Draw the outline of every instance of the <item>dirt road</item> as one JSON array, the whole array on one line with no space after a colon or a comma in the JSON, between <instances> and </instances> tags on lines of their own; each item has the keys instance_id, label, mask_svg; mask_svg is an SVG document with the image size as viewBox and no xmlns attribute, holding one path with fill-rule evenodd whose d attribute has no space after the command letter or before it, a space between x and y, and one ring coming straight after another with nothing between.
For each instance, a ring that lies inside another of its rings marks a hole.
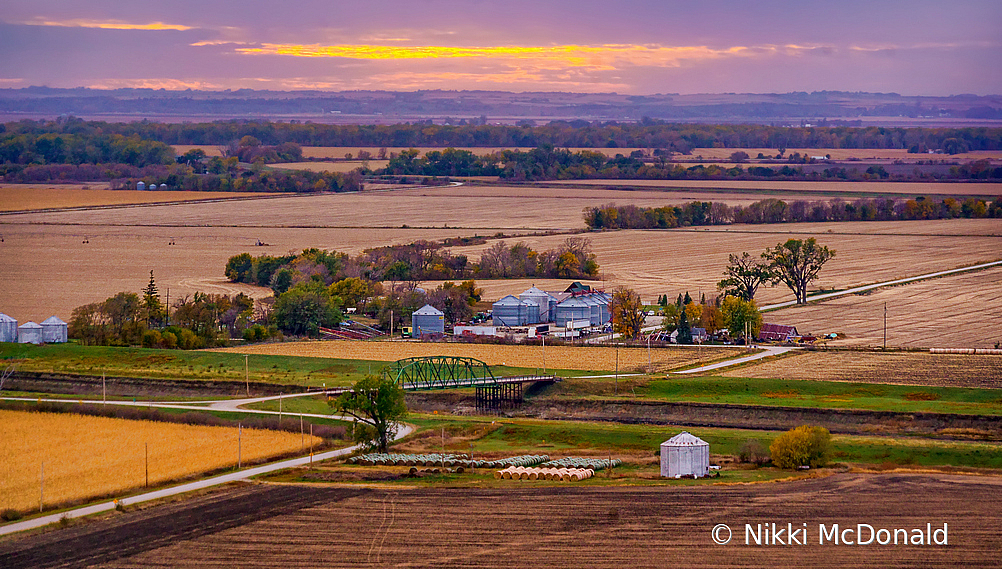
<instances>
[{"instance_id":1,"label":"dirt road","mask_svg":"<svg viewBox=\"0 0 1002 569\"><path fill-rule=\"evenodd\" d=\"M534 488L524 483L501 489L426 489L259 485L233 488L216 495L166 505L49 533L0 543L0 566L67 567L98 565L105 567L336 567L359 566L520 567L663 567L679 565L707 567L764 566L789 567L994 566L1002 549L1002 516L995 499L1002 488L1001 478L912 473L860 474L844 473L825 478L785 483L727 486L627 488L572 487ZM938 529L948 524L948 545L819 545L819 524L856 529L858 524L869 524L876 529L925 528L927 523ZM807 524L806 545L745 545L744 524ZM713 543L710 530L720 522L732 526L735 536L726 546Z\"/></svg>"}]
</instances>

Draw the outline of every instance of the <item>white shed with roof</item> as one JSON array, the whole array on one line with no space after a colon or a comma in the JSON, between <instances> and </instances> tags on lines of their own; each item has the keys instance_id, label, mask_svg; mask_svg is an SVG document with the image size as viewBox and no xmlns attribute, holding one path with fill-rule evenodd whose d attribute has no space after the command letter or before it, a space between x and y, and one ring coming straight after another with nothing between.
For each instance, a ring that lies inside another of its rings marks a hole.
<instances>
[{"instance_id":1,"label":"white shed with roof","mask_svg":"<svg viewBox=\"0 0 1002 569\"><path fill-rule=\"evenodd\" d=\"M39 344L43 343L42 332L42 326L34 322L30 321L23 324L18 327L18 343L24 343Z\"/></svg>"},{"instance_id":2,"label":"white shed with roof","mask_svg":"<svg viewBox=\"0 0 1002 569\"><path fill-rule=\"evenodd\" d=\"M18 327L17 320L5 314L0 313L0 342L16 343L18 340Z\"/></svg>"},{"instance_id":3,"label":"white shed with roof","mask_svg":"<svg viewBox=\"0 0 1002 569\"><path fill-rule=\"evenodd\" d=\"M661 476L672 478L687 476L703 477L708 475L709 469L709 446L707 442L687 432L683 431L660 445L661 469Z\"/></svg>"},{"instance_id":4,"label":"white shed with roof","mask_svg":"<svg viewBox=\"0 0 1002 569\"><path fill-rule=\"evenodd\" d=\"M56 316L52 316L41 323L43 342L50 343L65 343L68 339L68 324Z\"/></svg>"}]
</instances>

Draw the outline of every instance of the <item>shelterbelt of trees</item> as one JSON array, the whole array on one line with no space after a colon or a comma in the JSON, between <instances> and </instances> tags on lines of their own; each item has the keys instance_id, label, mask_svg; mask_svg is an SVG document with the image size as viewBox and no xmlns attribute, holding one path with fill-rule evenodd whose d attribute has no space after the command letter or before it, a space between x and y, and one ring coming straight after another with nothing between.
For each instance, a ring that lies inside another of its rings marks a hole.
<instances>
[{"instance_id":1,"label":"shelterbelt of trees","mask_svg":"<svg viewBox=\"0 0 1002 569\"><path fill-rule=\"evenodd\" d=\"M790 202L772 198L758 201L746 206L731 206L718 202L692 202L678 206L647 208L630 205L621 206L609 205L586 209L583 220L590 229L664 229L689 226L718 225L735 223L758 224L792 223L797 222L918 220L964 218L1002 218L1002 197L987 202L976 198L950 198L936 200L919 197L914 199L897 200L886 198L862 198L848 202L837 198L827 201L815 201L797 200Z\"/></svg>"},{"instance_id":2,"label":"shelterbelt of trees","mask_svg":"<svg viewBox=\"0 0 1002 569\"><path fill-rule=\"evenodd\" d=\"M174 124L150 122L112 123L82 120L70 116L56 121L21 121L0 125L0 138L54 134L137 136L141 139L169 144L225 146L246 136L253 136L263 145L294 143L305 146L474 147L535 147L545 145L586 148L611 147L665 149L686 154L696 148L786 148L907 149L916 153L939 149L947 153L1002 149L1002 128L975 127L961 128L811 127L784 127L744 124L738 125L678 124L646 118L638 123L555 121L543 126L490 125L481 120L463 125L436 125L423 122L392 125L334 125L292 122L248 121L240 120Z\"/></svg>"}]
</instances>

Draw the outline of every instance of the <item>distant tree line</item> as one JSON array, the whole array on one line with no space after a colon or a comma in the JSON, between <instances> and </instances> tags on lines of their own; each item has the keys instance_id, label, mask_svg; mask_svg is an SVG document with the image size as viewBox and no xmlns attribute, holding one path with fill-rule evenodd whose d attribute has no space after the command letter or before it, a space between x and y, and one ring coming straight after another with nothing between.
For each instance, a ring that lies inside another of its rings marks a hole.
<instances>
[{"instance_id":1,"label":"distant tree line","mask_svg":"<svg viewBox=\"0 0 1002 569\"><path fill-rule=\"evenodd\" d=\"M278 295L301 282L316 281L328 286L345 278L357 278L371 283L478 278L592 278L598 275L599 266L588 239L572 236L555 249L538 252L524 244L498 241L483 252L479 262L471 263L465 255L454 255L446 247L446 243L421 240L406 244L367 249L356 256L313 248L294 254L280 256L240 254L229 258L224 270L226 277L232 281L271 287Z\"/></svg>"},{"instance_id":2,"label":"distant tree line","mask_svg":"<svg viewBox=\"0 0 1002 569\"><path fill-rule=\"evenodd\" d=\"M816 127L784 127L749 124L722 125L669 123L648 119L635 123L572 121L555 121L543 126L520 126L484 124L440 125L422 123L387 125L338 125L235 120L206 123L164 123L150 122L112 123L67 117L56 121L24 120L0 125L0 136L27 134L37 136L47 134L112 135L133 136L166 144L225 146L246 136L254 137L263 145L274 146L293 142L303 146L420 147L536 147L541 146L593 148L609 147L662 149L686 154L697 148L784 148L907 149L917 152L940 150L947 153L1002 149L1002 128L974 127L960 128Z\"/></svg>"},{"instance_id":3,"label":"distant tree line","mask_svg":"<svg viewBox=\"0 0 1002 569\"><path fill-rule=\"evenodd\" d=\"M692 202L678 206L666 206L658 208L629 205L620 206L612 205L588 208L584 213L584 220L589 229L664 229L689 226L718 225L735 223L758 224L839 221L880 221L967 218L1002 218L1002 197L987 201L976 198L947 198L940 200L918 197L913 199L901 200L886 198L864 198L848 201L837 198L827 201L819 200L815 201L797 200L789 202L772 198L758 201L746 206L731 206L718 202Z\"/></svg>"}]
</instances>

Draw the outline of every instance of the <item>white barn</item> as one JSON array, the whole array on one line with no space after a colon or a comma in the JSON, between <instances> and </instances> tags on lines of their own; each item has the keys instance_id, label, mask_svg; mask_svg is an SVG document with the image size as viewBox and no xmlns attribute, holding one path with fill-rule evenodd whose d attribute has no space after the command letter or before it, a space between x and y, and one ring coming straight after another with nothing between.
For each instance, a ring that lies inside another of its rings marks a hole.
<instances>
[{"instance_id":1,"label":"white barn","mask_svg":"<svg viewBox=\"0 0 1002 569\"><path fill-rule=\"evenodd\" d=\"M0 342L16 343L18 340L18 324L16 319L0 312Z\"/></svg>"},{"instance_id":2,"label":"white barn","mask_svg":"<svg viewBox=\"0 0 1002 569\"><path fill-rule=\"evenodd\" d=\"M34 322L29 321L23 324L18 327L18 343L26 343L39 344L43 343L42 334L42 326Z\"/></svg>"},{"instance_id":3,"label":"white barn","mask_svg":"<svg viewBox=\"0 0 1002 569\"><path fill-rule=\"evenodd\" d=\"M661 469L661 476L672 478L687 476L703 477L709 474L709 446L707 442L684 431L660 445Z\"/></svg>"},{"instance_id":4,"label":"white barn","mask_svg":"<svg viewBox=\"0 0 1002 569\"><path fill-rule=\"evenodd\" d=\"M44 342L49 343L65 343L68 339L68 324L56 316L52 316L41 323L42 329L42 337Z\"/></svg>"}]
</instances>

